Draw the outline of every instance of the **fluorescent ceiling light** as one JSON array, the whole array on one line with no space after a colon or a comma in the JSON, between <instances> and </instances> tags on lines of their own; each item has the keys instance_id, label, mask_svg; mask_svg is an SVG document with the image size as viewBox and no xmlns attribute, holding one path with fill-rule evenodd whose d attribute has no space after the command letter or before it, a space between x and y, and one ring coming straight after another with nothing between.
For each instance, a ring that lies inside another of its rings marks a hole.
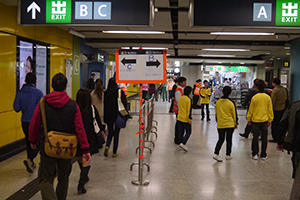
<instances>
[{"instance_id":1,"label":"fluorescent ceiling light","mask_svg":"<svg viewBox=\"0 0 300 200\"><path fill-rule=\"evenodd\" d=\"M234 55L207 55L209 54L205 55L207 54L201 54L203 55L199 55L197 56L206 57L237 57Z\"/></svg>"},{"instance_id":2,"label":"fluorescent ceiling light","mask_svg":"<svg viewBox=\"0 0 300 200\"><path fill-rule=\"evenodd\" d=\"M287 50L291 48L287 46L283 48Z\"/></svg>"},{"instance_id":3,"label":"fluorescent ceiling light","mask_svg":"<svg viewBox=\"0 0 300 200\"><path fill-rule=\"evenodd\" d=\"M286 55L290 55L290 53L286 53Z\"/></svg>"},{"instance_id":4,"label":"fluorescent ceiling light","mask_svg":"<svg viewBox=\"0 0 300 200\"><path fill-rule=\"evenodd\" d=\"M203 49L201 50L210 51L234 51L232 52L237 51L251 51L248 49L216 49L206 48L208 49Z\"/></svg>"},{"instance_id":5,"label":"fluorescent ceiling light","mask_svg":"<svg viewBox=\"0 0 300 200\"><path fill-rule=\"evenodd\" d=\"M121 47L121 49L131 49L136 50L140 49L147 50L168 50L168 48L160 47Z\"/></svg>"},{"instance_id":6,"label":"fluorescent ceiling light","mask_svg":"<svg viewBox=\"0 0 300 200\"><path fill-rule=\"evenodd\" d=\"M266 35L275 35L275 33L271 33L255 32L212 32L209 34L216 35L239 35L241 36L246 35L250 35L248 36L253 35L261 36Z\"/></svg>"},{"instance_id":7,"label":"fluorescent ceiling light","mask_svg":"<svg viewBox=\"0 0 300 200\"><path fill-rule=\"evenodd\" d=\"M121 34L165 34L165 32L163 31L102 31L102 33L106 33Z\"/></svg>"},{"instance_id":8,"label":"fluorescent ceiling light","mask_svg":"<svg viewBox=\"0 0 300 200\"><path fill-rule=\"evenodd\" d=\"M75 30L70 28L69 31L70 34L72 34L81 38L85 38L85 35L79 32L75 31Z\"/></svg>"},{"instance_id":9,"label":"fluorescent ceiling light","mask_svg":"<svg viewBox=\"0 0 300 200\"><path fill-rule=\"evenodd\" d=\"M242 64L246 64L243 62L239 63Z\"/></svg>"}]
</instances>

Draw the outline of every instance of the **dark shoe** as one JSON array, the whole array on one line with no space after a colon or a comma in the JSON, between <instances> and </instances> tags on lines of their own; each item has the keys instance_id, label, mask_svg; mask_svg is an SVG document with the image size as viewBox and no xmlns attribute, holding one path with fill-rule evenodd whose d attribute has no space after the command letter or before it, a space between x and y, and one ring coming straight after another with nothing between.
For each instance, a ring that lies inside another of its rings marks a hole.
<instances>
[{"instance_id":1,"label":"dark shoe","mask_svg":"<svg viewBox=\"0 0 300 200\"><path fill-rule=\"evenodd\" d=\"M244 134L240 133L238 134L242 137L245 137L247 140L248 138L249 137Z\"/></svg>"},{"instance_id":2,"label":"dark shoe","mask_svg":"<svg viewBox=\"0 0 300 200\"><path fill-rule=\"evenodd\" d=\"M107 157L108 157L109 149L107 146L104 151L104 156Z\"/></svg>"},{"instance_id":3,"label":"dark shoe","mask_svg":"<svg viewBox=\"0 0 300 200\"><path fill-rule=\"evenodd\" d=\"M83 184L79 184L77 189L78 195L83 194L85 194L87 192L86 189L85 189Z\"/></svg>"},{"instance_id":4,"label":"dark shoe","mask_svg":"<svg viewBox=\"0 0 300 200\"><path fill-rule=\"evenodd\" d=\"M272 143L277 143L277 141L273 139L268 141Z\"/></svg>"},{"instance_id":5,"label":"dark shoe","mask_svg":"<svg viewBox=\"0 0 300 200\"><path fill-rule=\"evenodd\" d=\"M201 120L202 122L204 119L204 117L202 117Z\"/></svg>"},{"instance_id":6,"label":"dark shoe","mask_svg":"<svg viewBox=\"0 0 300 200\"><path fill-rule=\"evenodd\" d=\"M24 165L25 165L27 170L29 173L33 173L33 164L30 159L27 159L23 161Z\"/></svg>"},{"instance_id":7,"label":"dark shoe","mask_svg":"<svg viewBox=\"0 0 300 200\"><path fill-rule=\"evenodd\" d=\"M208 117L207 122L211 121L210 117L209 119Z\"/></svg>"}]
</instances>

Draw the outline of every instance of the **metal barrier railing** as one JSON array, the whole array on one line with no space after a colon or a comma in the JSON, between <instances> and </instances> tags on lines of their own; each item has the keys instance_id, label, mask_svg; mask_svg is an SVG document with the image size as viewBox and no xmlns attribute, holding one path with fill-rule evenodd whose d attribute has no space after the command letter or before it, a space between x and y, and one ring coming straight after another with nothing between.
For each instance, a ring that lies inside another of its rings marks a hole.
<instances>
[{"instance_id":1,"label":"metal barrier railing","mask_svg":"<svg viewBox=\"0 0 300 200\"><path fill-rule=\"evenodd\" d=\"M154 113L154 106L155 108L154 99L154 95L147 101L146 101L141 98L141 93L140 95L140 101L139 130L140 131L136 134L139 135L139 146L136 150L136 154L139 150L139 162L134 162L130 167L131 172L133 170L133 166L138 165L139 167L138 176L138 180L136 180L132 181L132 184L137 185L148 185L150 182L146 180L143 180L143 166L147 166L148 172L150 171L150 168L149 164L144 162L144 148L149 149L151 155L153 150L149 147L145 147L145 143L151 143L153 147L153 149L155 148L155 144L154 142L150 140L150 133L154 133L157 139L158 135L157 134L157 128L158 122L154 120L153 121ZM154 122L156 126L153 125ZM152 130L155 129L155 131Z\"/></svg>"}]
</instances>

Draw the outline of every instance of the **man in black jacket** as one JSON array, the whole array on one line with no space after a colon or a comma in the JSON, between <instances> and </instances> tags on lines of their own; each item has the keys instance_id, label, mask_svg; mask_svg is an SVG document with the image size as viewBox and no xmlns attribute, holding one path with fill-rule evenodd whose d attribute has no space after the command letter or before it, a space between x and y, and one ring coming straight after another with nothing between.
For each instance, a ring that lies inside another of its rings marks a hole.
<instances>
[{"instance_id":1,"label":"man in black jacket","mask_svg":"<svg viewBox=\"0 0 300 200\"><path fill-rule=\"evenodd\" d=\"M86 84L86 88L92 90L96 89L95 88L95 84L94 81L95 75L96 74L92 73L90 78L88 80Z\"/></svg>"}]
</instances>

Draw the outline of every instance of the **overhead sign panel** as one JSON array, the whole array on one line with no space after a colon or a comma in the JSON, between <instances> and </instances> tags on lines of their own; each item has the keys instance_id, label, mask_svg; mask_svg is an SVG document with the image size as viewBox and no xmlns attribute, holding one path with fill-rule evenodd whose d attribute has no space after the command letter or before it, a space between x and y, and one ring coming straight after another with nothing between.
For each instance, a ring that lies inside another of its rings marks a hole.
<instances>
[{"instance_id":1,"label":"overhead sign panel","mask_svg":"<svg viewBox=\"0 0 300 200\"><path fill-rule=\"evenodd\" d=\"M116 50L116 77L117 83L159 83L166 82L166 50Z\"/></svg>"},{"instance_id":2,"label":"overhead sign panel","mask_svg":"<svg viewBox=\"0 0 300 200\"><path fill-rule=\"evenodd\" d=\"M154 16L154 7L153 0L128 0L124 1L120 0L19 0L19 23L22 25L35 25L58 24L87 25L141 25L148 26L153 23Z\"/></svg>"},{"instance_id":3,"label":"overhead sign panel","mask_svg":"<svg viewBox=\"0 0 300 200\"><path fill-rule=\"evenodd\" d=\"M236 26L269 27L288 26L286 27L300 26L300 0L269 0L265 1L257 0L225 0L191 0L190 19L191 25L200 26Z\"/></svg>"}]
</instances>

